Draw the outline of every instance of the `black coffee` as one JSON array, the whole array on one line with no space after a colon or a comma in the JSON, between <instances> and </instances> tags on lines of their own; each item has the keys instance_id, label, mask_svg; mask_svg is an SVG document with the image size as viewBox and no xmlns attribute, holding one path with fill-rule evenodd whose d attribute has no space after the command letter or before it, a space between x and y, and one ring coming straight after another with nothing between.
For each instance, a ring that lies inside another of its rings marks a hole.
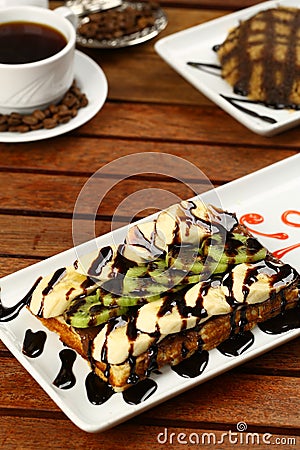
<instances>
[{"instance_id":1,"label":"black coffee","mask_svg":"<svg viewBox=\"0 0 300 450\"><path fill-rule=\"evenodd\" d=\"M42 24L27 22L10 22L6 23L0 24L0 63L9 64L22 64L29 63L45 59L57 53L65 47L67 43L66 39L60 32L49 26Z\"/></svg>"}]
</instances>

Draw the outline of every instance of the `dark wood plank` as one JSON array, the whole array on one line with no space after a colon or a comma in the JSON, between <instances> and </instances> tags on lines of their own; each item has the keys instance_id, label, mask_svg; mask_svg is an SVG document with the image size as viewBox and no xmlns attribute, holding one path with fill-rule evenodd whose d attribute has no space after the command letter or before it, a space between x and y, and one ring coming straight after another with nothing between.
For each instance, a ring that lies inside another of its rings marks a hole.
<instances>
[{"instance_id":1,"label":"dark wood plank","mask_svg":"<svg viewBox=\"0 0 300 450\"><path fill-rule=\"evenodd\" d=\"M1 278L10 274L34 264L39 261L40 261L40 258L29 258L25 257L24 259L20 257L0 257L0 276Z\"/></svg>"},{"instance_id":2,"label":"dark wood plank","mask_svg":"<svg viewBox=\"0 0 300 450\"><path fill-rule=\"evenodd\" d=\"M172 105L164 105L134 104L128 103L124 104L106 103L103 110L99 112L100 119L97 117L81 127L78 132L96 136L114 136L147 140L172 141L178 141L183 144L192 142L241 146L248 145L275 148L284 148L297 149L300 135L299 126L293 129L273 137L265 137L254 133L243 126L222 110L215 105L203 107ZM99 127L98 120L100 120L101 127Z\"/></svg>"},{"instance_id":3,"label":"dark wood plank","mask_svg":"<svg viewBox=\"0 0 300 450\"><path fill-rule=\"evenodd\" d=\"M297 153L298 149L295 145L288 148L288 141L285 149L280 143L280 137L258 143L253 134L254 144L249 140L246 145L241 144L233 145L228 142L216 144L209 142L209 135L203 136L206 140L202 142L188 142L189 133L185 135L183 130L179 142L173 141L169 142L150 140L137 140L137 131L133 123L134 117L129 121L126 131L120 109L115 110L120 122L119 128L115 124L113 129L109 131L109 119L107 118L102 130L105 134L125 132L129 135L135 133L132 139L121 139L105 137L98 138L79 136L63 136L51 141L51 146L47 141L27 143L21 146L17 144L4 145L1 149L0 171L23 172L22 176L26 181L27 172L34 172L44 173L54 177L58 174L81 175L88 177L107 164L119 158L134 154L151 152L160 153L165 153L187 160L201 170L213 181L218 180L231 181L280 160ZM118 171L111 166L109 173L119 175L123 175L127 173L124 168L121 172L119 166ZM151 132L150 127L148 134L157 132L154 126ZM176 117L183 124L179 111ZM72 152L66 151L67 146L72 147ZM155 113L154 108L151 113L154 121ZM90 126L96 131L96 126L91 123ZM201 132L205 133L204 123ZM193 134L200 132L194 129ZM229 138L224 136L224 141Z\"/></svg>"},{"instance_id":4,"label":"dark wood plank","mask_svg":"<svg viewBox=\"0 0 300 450\"><path fill-rule=\"evenodd\" d=\"M239 371L258 374L280 375L293 376L300 378L300 338L297 338L288 343L277 348L257 358L255 358L249 362L239 367Z\"/></svg>"},{"instance_id":5,"label":"dark wood plank","mask_svg":"<svg viewBox=\"0 0 300 450\"><path fill-rule=\"evenodd\" d=\"M23 214L30 210L37 215L57 213L63 216L68 215L71 219L76 200L84 184L88 180L84 177L52 176L26 173L26 177L19 173L10 174L3 171L0 175L0 183L7 186L5 192L0 193L1 208L15 211L19 211ZM192 197L193 192L188 184L168 182L159 179L125 180L119 185L114 186L114 180L102 178L97 185L97 192L93 192L100 197L91 199L85 197L78 211L82 214L93 214L93 204L100 207L99 213L103 216L112 215L121 202L137 191L143 190L143 194L132 204L134 215L130 212L130 205L124 207L123 212L124 216L134 217L135 213L138 213L153 205L153 188L160 189L163 195L163 203L154 202L157 206L162 205L163 208L181 199ZM170 200L168 196L169 193L174 193Z\"/></svg>"},{"instance_id":6,"label":"dark wood plank","mask_svg":"<svg viewBox=\"0 0 300 450\"><path fill-rule=\"evenodd\" d=\"M61 252L74 246L72 235L72 226L71 219L46 218L21 216L15 217L3 215L0 218L1 225L0 238L1 255L0 260L0 276L4 276L14 271L37 261ZM95 226L97 236L111 231L111 221L96 221ZM113 224L117 228L125 223L114 221ZM82 224L82 229L86 229L86 223L83 219ZM85 240L89 239L88 234Z\"/></svg>"},{"instance_id":7,"label":"dark wood plank","mask_svg":"<svg viewBox=\"0 0 300 450\"><path fill-rule=\"evenodd\" d=\"M248 435L233 435L236 430L236 423L222 430L213 428L208 430L200 427L192 428L163 424L151 427L142 423L130 422L99 434L88 434L78 429L68 421L43 418L25 418L4 416L1 420L0 444L4 448L19 450L34 450L38 448L42 450L47 449L65 449L71 446L74 450L86 448L90 450L97 450L106 448L111 450L122 449L131 449L142 450L149 449L158 450L162 448L173 449L180 449L184 444L186 448L193 448L202 444L204 448L214 448L219 441L220 448L231 448L233 440L238 437L238 442L247 442L251 444L251 449L266 450L270 448L269 442L274 445L282 442L283 448L289 450L294 450L300 438L292 434L280 435L276 433L270 433L270 436L264 436L270 428L259 430L251 427L248 431ZM45 430L47 430L47 441L45 437Z\"/></svg>"},{"instance_id":8,"label":"dark wood plank","mask_svg":"<svg viewBox=\"0 0 300 450\"><path fill-rule=\"evenodd\" d=\"M180 424L187 423L199 425L213 423L228 425L243 420L250 426L263 426L267 422L269 427L277 428L281 427L289 429L296 428L299 422L298 416L290 414L291 409L298 411L300 407L300 399L297 393L298 378L291 377L250 375L233 370L158 406L143 414L140 420L152 423L163 423L169 421L175 421ZM58 407L53 403L19 363L11 358L2 358L3 382L0 386L0 410L37 410L49 413L57 411ZM263 403L264 408L257 408Z\"/></svg>"},{"instance_id":9,"label":"dark wood plank","mask_svg":"<svg viewBox=\"0 0 300 450\"><path fill-rule=\"evenodd\" d=\"M150 412L145 413L146 417L155 416L156 420L162 423L169 419L171 414L173 420L183 423L191 420L199 425L203 423L234 423L240 420L245 421L248 425L276 427L289 428L299 428L299 416L290 413L291 410L298 411L300 406L300 400L298 394L299 378L263 376L243 374L232 371L216 378L167 402Z\"/></svg>"}]
</instances>

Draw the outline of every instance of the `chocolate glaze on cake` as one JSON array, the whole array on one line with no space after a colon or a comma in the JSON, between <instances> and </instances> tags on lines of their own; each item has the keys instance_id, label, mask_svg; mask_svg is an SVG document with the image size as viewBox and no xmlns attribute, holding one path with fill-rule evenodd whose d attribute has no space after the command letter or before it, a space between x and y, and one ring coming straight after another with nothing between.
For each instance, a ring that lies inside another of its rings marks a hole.
<instances>
[{"instance_id":1,"label":"chocolate glaze on cake","mask_svg":"<svg viewBox=\"0 0 300 450\"><path fill-rule=\"evenodd\" d=\"M230 32L224 43L220 45L216 49L222 68L222 76L228 83L232 85L235 93L263 103L268 106L278 109L283 108L300 109L300 9L279 7L259 12L248 20L242 22Z\"/></svg>"}]
</instances>

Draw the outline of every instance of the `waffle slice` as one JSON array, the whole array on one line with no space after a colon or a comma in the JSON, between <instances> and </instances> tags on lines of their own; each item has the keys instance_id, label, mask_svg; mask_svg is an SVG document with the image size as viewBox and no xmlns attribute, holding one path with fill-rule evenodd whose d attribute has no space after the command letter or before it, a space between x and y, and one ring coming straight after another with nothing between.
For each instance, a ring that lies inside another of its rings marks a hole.
<instances>
[{"instance_id":1,"label":"waffle slice","mask_svg":"<svg viewBox=\"0 0 300 450\"><path fill-rule=\"evenodd\" d=\"M167 364L175 365L202 349L207 350L214 348L232 335L249 330L259 323L299 304L298 274L292 267L274 258L237 220L235 215L198 202L188 201L174 206L160 213L155 220L135 225L130 228L124 243L115 247L103 247L98 254L89 255L82 261L77 261L70 267L60 269L42 280L35 290L28 308L51 330L57 332L64 343L75 350L90 363L92 370L117 391L122 391L150 375L152 370L160 368Z\"/></svg>"}]
</instances>

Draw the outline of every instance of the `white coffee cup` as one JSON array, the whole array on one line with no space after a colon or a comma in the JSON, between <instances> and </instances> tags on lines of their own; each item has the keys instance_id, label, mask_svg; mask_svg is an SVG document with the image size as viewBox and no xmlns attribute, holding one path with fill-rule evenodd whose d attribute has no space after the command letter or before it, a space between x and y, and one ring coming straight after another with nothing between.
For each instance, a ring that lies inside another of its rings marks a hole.
<instances>
[{"instance_id":1,"label":"white coffee cup","mask_svg":"<svg viewBox=\"0 0 300 450\"><path fill-rule=\"evenodd\" d=\"M53 28L62 34L65 38L67 43L64 48L57 53L50 57L33 62L18 64L10 64L0 63L0 113L5 114L16 112L23 114L27 114L32 112L36 109L45 109L49 104L59 102L63 96L69 89L74 79L74 61L76 38L76 33L75 28L71 21L75 23L76 18L70 9L65 7L58 8L54 11L44 8L33 6L18 6L14 7L0 9L0 24L12 22L32 22L44 25Z\"/></svg>"}]
</instances>

